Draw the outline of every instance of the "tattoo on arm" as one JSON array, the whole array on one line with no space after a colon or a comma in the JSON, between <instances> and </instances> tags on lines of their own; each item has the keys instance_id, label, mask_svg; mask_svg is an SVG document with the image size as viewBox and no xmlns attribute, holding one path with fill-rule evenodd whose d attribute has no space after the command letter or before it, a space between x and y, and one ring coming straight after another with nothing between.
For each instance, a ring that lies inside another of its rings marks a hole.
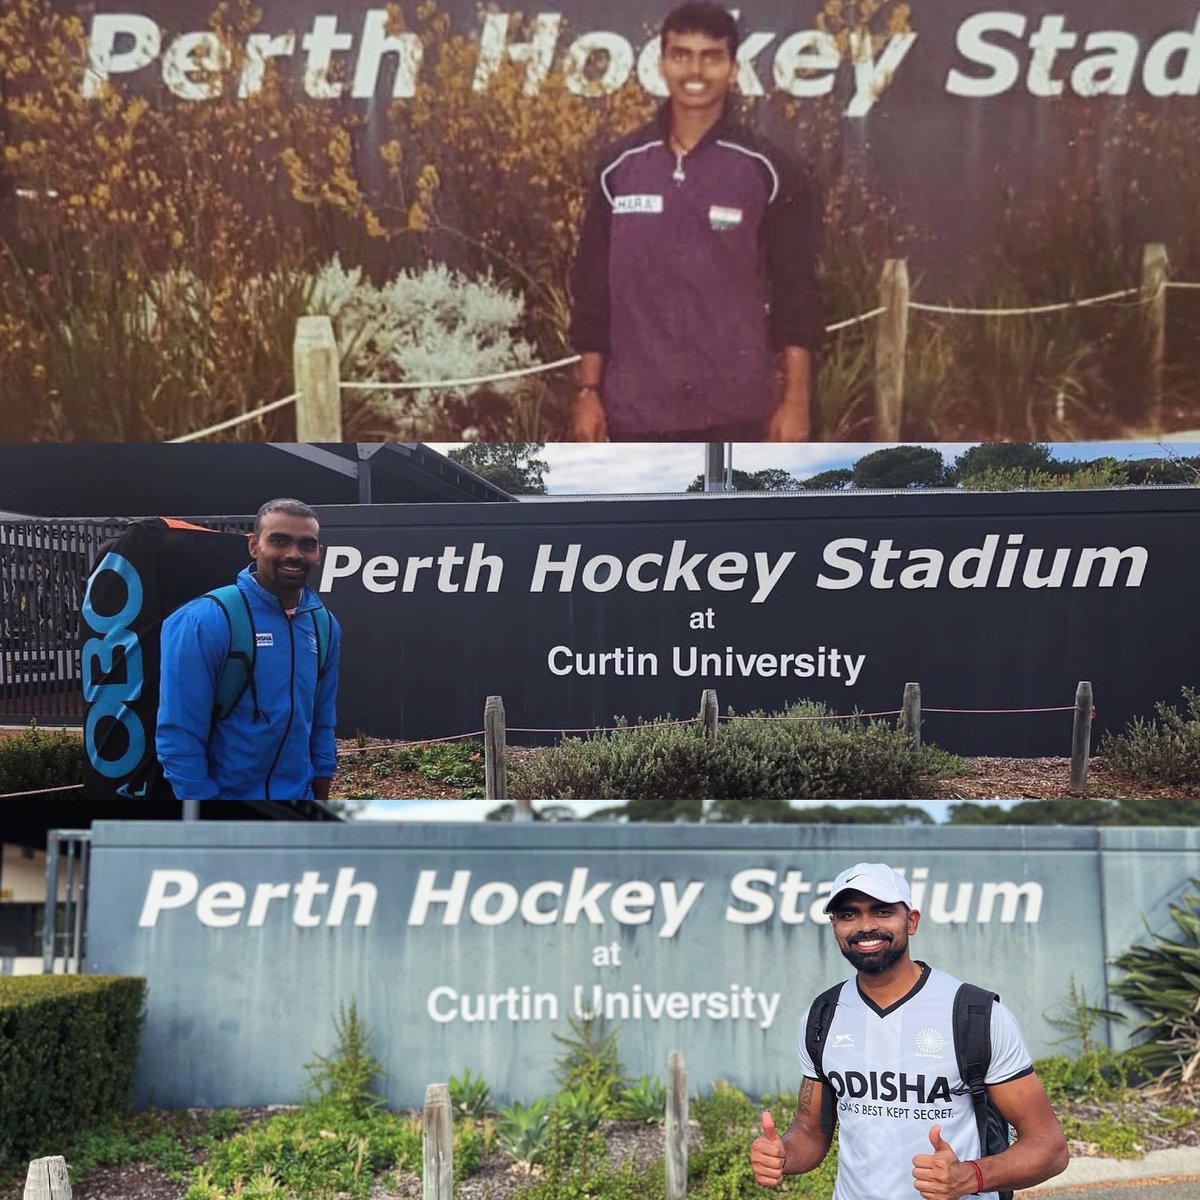
<instances>
[{"instance_id":1,"label":"tattoo on arm","mask_svg":"<svg viewBox=\"0 0 1200 1200\"><path fill-rule=\"evenodd\" d=\"M798 1097L797 1110L797 1115L810 1113L815 1085L813 1080L804 1079L801 1086Z\"/></svg>"}]
</instances>

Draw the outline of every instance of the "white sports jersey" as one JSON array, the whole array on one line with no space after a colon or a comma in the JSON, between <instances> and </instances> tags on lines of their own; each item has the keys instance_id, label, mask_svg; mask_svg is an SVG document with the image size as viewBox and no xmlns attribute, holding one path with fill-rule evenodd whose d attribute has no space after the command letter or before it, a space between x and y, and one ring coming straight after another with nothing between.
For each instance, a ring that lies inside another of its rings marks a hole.
<instances>
[{"instance_id":1,"label":"white sports jersey","mask_svg":"<svg viewBox=\"0 0 1200 1200\"><path fill-rule=\"evenodd\" d=\"M912 1181L913 1156L933 1153L928 1132L935 1123L960 1160L979 1159L981 1152L974 1110L957 1066L952 1027L953 1001L961 981L921 963L922 977L907 995L885 1011L863 996L854 979L843 984L824 1046L821 1068L838 1098L839 1164L833 1200L922 1200ZM991 1020L992 1058L985 1082L990 1085L1008 1082L1032 1072L1032 1062L1014 1018L1000 1003L994 1003ZM799 1030L799 1057L804 1077L815 1080L818 1075L805 1047L806 1012ZM983 1200L998 1200L996 1191L982 1193Z\"/></svg>"}]
</instances>

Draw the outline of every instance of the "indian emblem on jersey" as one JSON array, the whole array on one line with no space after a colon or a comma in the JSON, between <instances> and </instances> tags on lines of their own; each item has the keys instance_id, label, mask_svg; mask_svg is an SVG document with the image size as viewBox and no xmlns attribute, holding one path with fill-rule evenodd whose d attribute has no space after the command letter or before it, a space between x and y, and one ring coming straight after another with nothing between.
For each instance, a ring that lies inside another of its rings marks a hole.
<instances>
[{"instance_id":1,"label":"indian emblem on jersey","mask_svg":"<svg viewBox=\"0 0 1200 1200\"><path fill-rule=\"evenodd\" d=\"M941 1032L931 1027L926 1027L918 1032L916 1036L917 1056L921 1057L942 1059L942 1052L945 1040Z\"/></svg>"}]
</instances>

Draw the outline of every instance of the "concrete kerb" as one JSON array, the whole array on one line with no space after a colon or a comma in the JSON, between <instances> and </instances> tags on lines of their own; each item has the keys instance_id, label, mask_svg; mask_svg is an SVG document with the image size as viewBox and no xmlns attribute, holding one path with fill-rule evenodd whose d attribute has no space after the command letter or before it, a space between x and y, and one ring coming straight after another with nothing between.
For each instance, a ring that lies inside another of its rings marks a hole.
<instances>
[{"instance_id":1,"label":"concrete kerb","mask_svg":"<svg viewBox=\"0 0 1200 1200\"><path fill-rule=\"evenodd\" d=\"M1131 1184L1154 1185L1196 1180L1200 1182L1200 1146L1184 1146L1151 1151L1139 1160L1131 1160L1084 1156L1073 1156L1064 1173L1038 1187L1017 1193L1024 1197L1047 1196L1067 1191L1118 1186Z\"/></svg>"}]
</instances>

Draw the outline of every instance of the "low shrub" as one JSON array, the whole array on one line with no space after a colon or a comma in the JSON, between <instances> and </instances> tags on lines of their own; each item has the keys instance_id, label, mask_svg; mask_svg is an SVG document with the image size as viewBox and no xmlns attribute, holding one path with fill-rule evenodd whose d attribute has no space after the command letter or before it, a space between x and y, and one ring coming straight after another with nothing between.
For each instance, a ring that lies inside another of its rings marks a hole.
<instances>
[{"instance_id":1,"label":"low shrub","mask_svg":"<svg viewBox=\"0 0 1200 1200\"><path fill-rule=\"evenodd\" d=\"M145 981L137 977L52 975L0 978L0 1163L12 1157L59 1153L54 1144L81 1129L102 1126L129 1110L132 1099L133 1079L144 1015Z\"/></svg>"},{"instance_id":2,"label":"low shrub","mask_svg":"<svg viewBox=\"0 0 1200 1200\"><path fill-rule=\"evenodd\" d=\"M1185 686L1182 690L1182 710L1160 701L1155 707L1155 717L1148 719L1136 717L1123 733L1107 733L1101 741L1100 752L1112 767L1140 782L1179 785L1200 784L1200 692Z\"/></svg>"},{"instance_id":3,"label":"low shrub","mask_svg":"<svg viewBox=\"0 0 1200 1200\"><path fill-rule=\"evenodd\" d=\"M665 1119L667 1092L665 1084L659 1079L648 1076L644 1076L625 1087L621 1093L618 1110L619 1117L625 1120L648 1124L661 1124Z\"/></svg>"},{"instance_id":4,"label":"low shrub","mask_svg":"<svg viewBox=\"0 0 1200 1200\"><path fill-rule=\"evenodd\" d=\"M481 1075L476 1076L467 1068L460 1078L449 1078L448 1089L455 1117L467 1117L477 1120L482 1120L492 1112L490 1087Z\"/></svg>"},{"instance_id":5,"label":"low shrub","mask_svg":"<svg viewBox=\"0 0 1200 1200\"><path fill-rule=\"evenodd\" d=\"M0 739L0 793L31 791L82 783L85 759L82 741L77 734L64 731L48 732L32 727L17 735Z\"/></svg>"},{"instance_id":6,"label":"low shrub","mask_svg":"<svg viewBox=\"0 0 1200 1200\"><path fill-rule=\"evenodd\" d=\"M742 805L752 800L754 818L784 821L804 820L786 804L790 799L903 799L920 797L927 779L944 771L949 761L913 747L906 735L883 722L863 720L821 720L831 715L823 705L801 702L780 715L791 720L763 720L760 712L723 724L716 742L709 742L696 725L663 725L670 717L584 739L570 738L509 770L510 793L518 797L549 799L630 799L626 811L630 820L699 819L703 799L714 800L709 819L739 821L751 815Z\"/></svg>"}]
</instances>

